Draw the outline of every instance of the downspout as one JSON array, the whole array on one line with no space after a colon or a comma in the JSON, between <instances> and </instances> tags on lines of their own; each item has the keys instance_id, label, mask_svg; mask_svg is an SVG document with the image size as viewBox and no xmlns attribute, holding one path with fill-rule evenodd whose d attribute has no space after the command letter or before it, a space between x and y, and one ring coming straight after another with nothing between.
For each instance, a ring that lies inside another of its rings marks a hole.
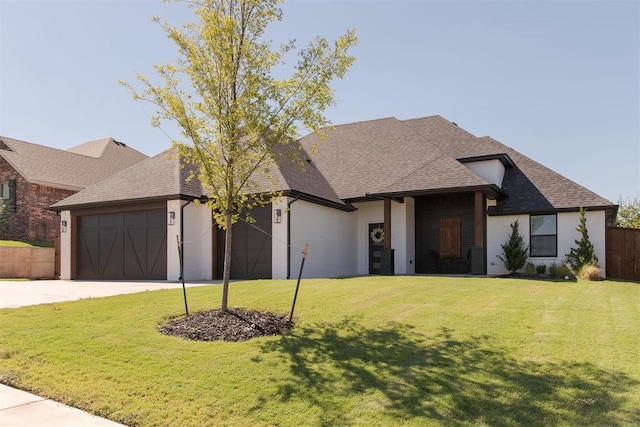
<instances>
[{"instance_id":1,"label":"downspout","mask_svg":"<svg viewBox=\"0 0 640 427\"><path fill-rule=\"evenodd\" d=\"M184 275L184 260L185 256L184 249L184 208L192 202L192 200L189 200L185 204L180 205L180 249L182 256L180 260L180 276L179 280L182 280Z\"/></svg>"},{"instance_id":2,"label":"downspout","mask_svg":"<svg viewBox=\"0 0 640 427\"><path fill-rule=\"evenodd\" d=\"M292 204L299 200L297 194L294 199L287 203L287 279L290 279L291 269L291 208L290 210Z\"/></svg>"}]
</instances>

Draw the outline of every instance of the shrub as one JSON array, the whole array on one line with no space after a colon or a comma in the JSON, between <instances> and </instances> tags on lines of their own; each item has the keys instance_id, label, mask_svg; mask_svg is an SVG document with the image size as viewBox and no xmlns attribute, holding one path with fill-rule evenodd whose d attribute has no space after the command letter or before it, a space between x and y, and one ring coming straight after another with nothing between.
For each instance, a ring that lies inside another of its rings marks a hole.
<instances>
[{"instance_id":1,"label":"shrub","mask_svg":"<svg viewBox=\"0 0 640 427\"><path fill-rule=\"evenodd\" d=\"M550 276L555 277L557 277L557 273L558 265L554 262L555 263L551 263L549 267L549 272Z\"/></svg>"},{"instance_id":2,"label":"shrub","mask_svg":"<svg viewBox=\"0 0 640 427\"><path fill-rule=\"evenodd\" d=\"M601 274L602 270L597 265L591 264L586 264L581 267L578 273L578 277L582 279L593 281L597 281L602 280Z\"/></svg>"},{"instance_id":3,"label":"shrub","mask_svg":"<svg viewBox=\"0 0 640 427\"><path fill-rule=\"evenodd\" d=\"M510 225L512 230L506 243L501 245L504 257L500 255L496 255L504 264L506 269L511 273L514 273L525 265L527 258L527 253L528 249L525 245L522 237L519 233L519 224L517 219L515 222Z\"/></svg>"},{"instance_id":4,"label":"shrub","mask_svg":"<svg viewBox=\"0 0 640 427\"><path fill-rule=\"evenodd\" d=\"M557 265L556 273L554 277L561 278L575 279L575 276L571 270L567 265L562 264L558 266Z\"/></svg>"},{"instance_id":5,"label":"shrub","mask_svg":"<svg viewBox=\"0 0 640 427\"><path fill-rule=\"evenodd\" d=\"M6 237L10 231L10 212L1 198L0 200L0 238Z\"/></svg>"},{"instance_id":6,"label":"shrub","mask_svg":"<svg viewBox=\"0 0 640 427\"><path fill-rule=\"evenodd\" d=\"M536 273L540 275L544 275L546 273L547 265L542 263L536 266Z\"/></svg>"},{"instance_id":7,"label":"shrub","mask_svg":"<svg viewBox=\"0 0 640 427\"><path fill-rule=\"evenodd\" d=\"M577 273L580 272L583 266L591 264L597 267L598 261L593 244L590 242L586 225L585 209L580 208L580 217L579 224L576 230L580 232L581 236L581 240L575 240L577 247L575 248L571 248L570 253L566 255L566 262L569 263L573 271Z\"/></svg>"},{"instance_id":8,"label":"shrub","mask_svg":"<svg viewBox=\"0 0 640 427\"><path fill-rule=\"evenodd\" d=\"M529 262L526 266L525 269L525 273L527 276L531 276L534 274L535 270L535 266L533 263Z\"/></svg>"}]
</instances>

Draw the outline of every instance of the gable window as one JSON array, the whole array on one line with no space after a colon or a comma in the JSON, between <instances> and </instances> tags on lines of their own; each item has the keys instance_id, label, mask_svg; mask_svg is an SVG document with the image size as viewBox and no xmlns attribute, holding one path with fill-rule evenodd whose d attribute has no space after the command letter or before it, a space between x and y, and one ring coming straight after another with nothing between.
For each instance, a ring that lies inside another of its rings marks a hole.
<instances>
[{"instance_id":1,"label":"gable window","mask_svg":"<svg viewBox=\"0 0 640 427\"><path fill-rule=\"evenodd\" d=\"M449 218L445 219L441 219L439 224L440 228L440 258L460 258L461 246L461 223L460 218Z\"/></svg>"},{"instance_id":2,"label":"gable window","mask_svg":"<svg viewBox=\"0 0 640 427\"><path fill-rule=\"evenodd\" d=\"M557 214L548 214L546 215L530 215L530 257L557 257Z\"/></svg>"}]
</instances>

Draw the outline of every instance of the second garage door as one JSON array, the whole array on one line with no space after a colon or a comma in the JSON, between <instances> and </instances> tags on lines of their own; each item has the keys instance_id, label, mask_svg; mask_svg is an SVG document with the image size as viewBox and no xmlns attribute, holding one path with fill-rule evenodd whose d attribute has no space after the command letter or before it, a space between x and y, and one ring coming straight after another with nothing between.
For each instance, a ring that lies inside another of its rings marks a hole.
<instances>
[{"instance_id":1,"label":"second garage door","mask_svg":"<svg viewBox=\"0 0 640 427\"><path fill-rule=\"evenodd\" d=\"M166 208L133 212L78 216L77 224L76 263L76 278L87 280L167 280Z\"/></svg>"}]
</instances>

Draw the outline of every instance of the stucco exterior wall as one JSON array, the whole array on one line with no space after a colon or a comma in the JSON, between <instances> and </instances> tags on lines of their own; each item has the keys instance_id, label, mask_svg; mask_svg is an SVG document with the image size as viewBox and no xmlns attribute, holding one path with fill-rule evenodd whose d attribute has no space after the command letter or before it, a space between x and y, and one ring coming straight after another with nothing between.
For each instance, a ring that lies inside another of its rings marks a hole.
<instances>
[{"instance_id":1,"label":"stucco exterior wall","mask_svg":"<svg viewBox=\"0 0 640 427\"><path fill-rule=\"evenodd\" d=\"M191 203L184 208L184 228L185 280L210 280L212 276L212 212L210 208L204 205ZM173 246L176 251L177 244L168 246Z\"/></svg>"},{"instance_id":2,"label":"stucco exterior wall","mask_svg":"<svg viewBox=\"0 0 640 427\"><path fill-rule=\"evenodd\" d=\"M67 224L67 232L60 232L60 278L64 280L71 280L71 239L72 233L71 214L69 210L60 212L60 223L65 220Z\"/></svg>"},{"instance_id":3,"label":"stucco exterior wall","mask_svg":"<svg viewBox=\"0 0 640 427\"><path fill-rule=\"evenodd\" d=\"M391 209L391 246L394 250L395 274L412 274L415 266L415 220L413 198L407 203L406 198L404 204L392 200ZM369 274L368 268L369 258L369 223L384 223L384 201L373 201L353 204L356 208L357 226L357 274L362 275Z\"/></svg>"},{"instance_id":4,"label":"stucco exterior wall","mask_svg":"<svg viewBox=\"0 0 640 427\"><path fill-rule=\"evenodd\" d=\"M181 206L188 202L181 200L169 200L167 204L167 212L175 212L175 225L167 225L167 280L175 281L180 279L180 263L176 235L181 239L180 229L182 212L184 215L183 229L184 233L184 280L210 280L212 276L212 217L211 210L207 206L190 203L185 206L181 213Z\"/></svg>"},{"instance_id":5,"label":"stucco exterior wall","mask_svg":"<svg viewBox=\"0 0 640 427\"><path fill-rule=\"evenodd\" d=\"M501 245L506 242L511 232L510 224L519 219L519 231L528 247L530 235L529 215L511 215L509 216L488 216L487 221L487 273L491 275L508 273L503 263L496 255L502 255ZM551 265L552 263L561 264L566 255L570 252L571 248L576 246L575 241L580 239L580 234L576 229L579 223L579 212L574 212L557 213L557 257L530 257L527 262L531 262L536 265L542 264ZM590 241L594 245L604 277L606 264L605 239L606 228L604 211L586 212L587 225Z\"/></svg>"},{"instance_id":6,"label":"stucco exterior wall","mask_svg":"<svg viewBox=\"0 0 640 427\"><path fill-rule=\"evenodd\" d=\"M488 160L464 163L464 165L488 182L495 184L501 187L505 172L505 168L502 162L496 159Z\"/></svg>"},{"instance_id":7,"label":"stucco exterior wall","mask_svg":"<svg viewBox=\"0 0 640 427\"><path fill-rule=\"evenodd\" d=\"M308 256L305 262L303 277L336 277L356 274L357 251L356 246L356 215L352 212L347 212L299 200L290 205L291 237L291 278L297 277L301 260L301 252L305 244L309 244ZM286 244L273 238L273 278L286 278ZM283 210L283 223L274 225L274 234L282 238L284 228L284 239L279 239L286 242L286 214Z\"/></svg>"}]
</instances>

